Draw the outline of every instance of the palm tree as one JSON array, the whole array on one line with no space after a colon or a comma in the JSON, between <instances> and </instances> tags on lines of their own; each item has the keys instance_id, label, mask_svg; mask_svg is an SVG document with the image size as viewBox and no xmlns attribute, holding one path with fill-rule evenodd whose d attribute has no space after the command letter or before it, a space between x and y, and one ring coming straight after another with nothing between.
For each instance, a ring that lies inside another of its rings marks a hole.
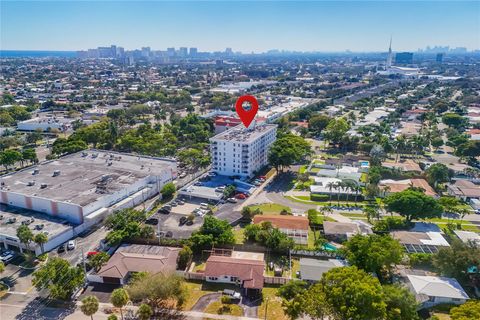
<instances>
[{"instance_id":1,"label":"palm tree","mask_svg":"<svg viewBox=\"0 0 480 320\"><path fill-rule=\"evenodd\" d=\"M330 183L326 183L328 184L326 185L329 190L329 201L331 207L332 202L331 204L332 194L332 189L335 188L336 184L333 182L328 182Z\"/></svg>"},{"instance_id":2,"label":"palm tree","mask_svg":"<svg viewBox=\"0 0 480 320\"><path fill-rule=\"evenodd\" d=\"M359 185L355 185L353 190L355 193L355 203L357 203L359 191L361 191L361 187Z\"/></svg>"},{"instance_id":3,"label":"palm tree","mask_svg":"<svg viewBox=\"0 0 480 320\"><path fill-rule=\"evenodd\" d=\"M82 300L82 304L80 308L83 314L87 315L85 316L90 316L92 320L93 320L93 314L94 314L98 311L99 305L99 300L94 296L87 296Z\"/></svg>"},{"instance_id":4,"label":"palm tree","mask_svg":"<svg viewBox=\"0 0 480 320\"><path fill-rule=\"evenodd\" d=\"M343 190L344 184L344 183L340 181L341 182L339 182L335 184L335 188L337 191L337 205L340 206L340 191Z\"/></svg>"},{"instance_id":5,"label":"palm tree","mask_svg":"<svg viewBox=\"0 0 480 320\"><path fill-rule=\"evenodd\" d=\"M34 236L33 241L41 247L41 251L43 255L44 252L44 245L47 241L48 243L48 238L46 234L42 233L39 233Z\"/></svg>"}]
</instances>

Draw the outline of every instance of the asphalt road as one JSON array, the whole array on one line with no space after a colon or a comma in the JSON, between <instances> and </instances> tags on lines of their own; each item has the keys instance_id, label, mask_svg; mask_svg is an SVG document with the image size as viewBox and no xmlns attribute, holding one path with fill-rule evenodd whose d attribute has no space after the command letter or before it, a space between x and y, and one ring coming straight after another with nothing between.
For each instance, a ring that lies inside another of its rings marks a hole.
<instances>
[{"instance_id":1,"label":"asphalt road","mask_svg":"<svg viewBox=\"0 0 480 320\"><path fill-rule=\"evenodd\" d=\"M84 256L90 251L97 251L100 241L105 238L105 237L108 232L104 226L101 227L93 230L86 234L78 236L73 239L76 245L74 250L66 251L62 253L58 253L55 250L50 253L53 256L59 256L64 259L70 262L70 264L74 266L82 262L82 248Z\"/></svg>"}]
</instances>

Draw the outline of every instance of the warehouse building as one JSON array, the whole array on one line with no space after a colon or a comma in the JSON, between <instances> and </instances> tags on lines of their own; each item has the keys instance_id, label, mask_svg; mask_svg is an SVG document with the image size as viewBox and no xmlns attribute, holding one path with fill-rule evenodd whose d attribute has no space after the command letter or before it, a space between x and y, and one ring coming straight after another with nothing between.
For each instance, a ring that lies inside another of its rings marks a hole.
<instances>
[{"instance_id":1,"label":"warehouse building","mask_svg":"<svg viewBox=\"0 0 480 320\"><path fill-rule=\"evenodd\" d=\"M2 248L17 251L31 250L37 255L49 251L71 239L76 236L76 226L65 220L40 213L16 207L9 207L2 204L0 207L0 244ZM22 225L27 225L33 234L44 233L48 239L46 243L41 246L32 241L27 245L21 242L17 236L17 229Z\"/></svg>"},{"instance_id":2,"label":"warehouse building","mask_svg":"<svg viewBox=\"0 0 480 320\"><path fill-rule=\"evenodd\" d=\"M97 223L110 213L119 209L136 206L159 192L166 183L171 182L176 178L176 162L172 160L95 150L90 150L68 155L58 159L47 161L32 167L0 177L1 186L0 191L0 203L10 206L40 212L58 219L62 219L76 225L82 225L85 229Z\"/></svg>"}]
</instances>

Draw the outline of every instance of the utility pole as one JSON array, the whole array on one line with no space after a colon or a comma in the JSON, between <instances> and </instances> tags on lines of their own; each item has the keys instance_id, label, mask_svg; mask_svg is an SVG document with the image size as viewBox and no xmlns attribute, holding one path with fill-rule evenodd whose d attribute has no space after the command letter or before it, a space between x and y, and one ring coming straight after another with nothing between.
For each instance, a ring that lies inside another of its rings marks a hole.
<instances>
[{"instance_id":1,"label":"utility pole","mask_svg":"<svg viewBox=\"0 0 480 320\"><path fill-rule=\"evenodd\" d=\"M87 277L86 279L87 275L85 259L84 250L82 246L81 250L82 258L82 263L84 274L84 283L88 282L87 281Z\"/></svg>"},{"instance_id":2,"label":"utility pole","mask_svg":"<svg viewBox=\"0 0 480 320\"><path fill-rule=\"evenodd\" d=\"M265 311L264 320L267 320L268 303L269 300L268 297L266 298Z\"/></svg>"}]
</instances>

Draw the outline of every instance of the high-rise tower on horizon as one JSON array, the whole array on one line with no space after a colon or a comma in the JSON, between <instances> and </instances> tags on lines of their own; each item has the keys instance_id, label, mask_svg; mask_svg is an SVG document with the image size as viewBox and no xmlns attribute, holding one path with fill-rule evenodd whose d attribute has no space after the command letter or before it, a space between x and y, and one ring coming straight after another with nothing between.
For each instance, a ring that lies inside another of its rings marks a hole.
<instances>
[{"instance_id":1,"label":"high-rise tower on horizon","mask_svg":"<svg viewBox=\"0 0 480 320\"><path fill-rule=\"evenodd\" d=\"M392 50L392 36L390 39L389 49L386 63L386 69L387 69L391 68L392 64L393 55Z\"/></svg>"}]
</instances>

